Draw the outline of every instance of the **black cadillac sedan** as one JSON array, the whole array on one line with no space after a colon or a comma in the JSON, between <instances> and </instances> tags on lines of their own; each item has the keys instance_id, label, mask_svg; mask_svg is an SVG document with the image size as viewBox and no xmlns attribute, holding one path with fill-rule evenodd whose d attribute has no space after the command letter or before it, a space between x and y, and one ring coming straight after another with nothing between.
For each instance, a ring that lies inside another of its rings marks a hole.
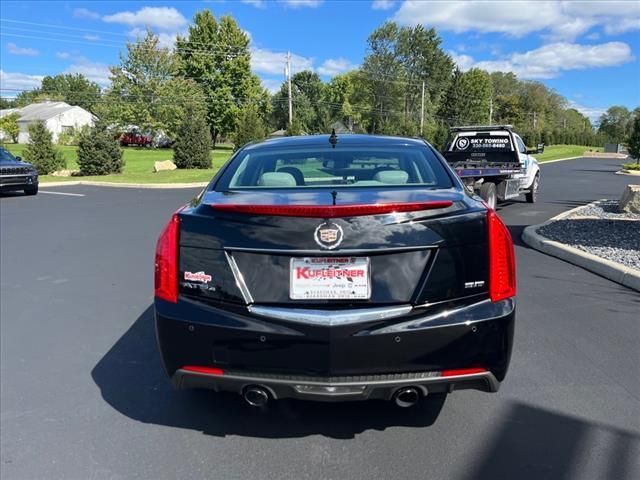
<instances>
[{"instance_id":1,"label":"black cadillac sedan","mask_svg":"<svg viewBox=\"0 0 640 480\"><path fill-rule=\"evenodd\" d=\"M250 405L261 406L271 399L291 398L326 401L377 399L394 400L399 406L411 406L427 395L443 395L459 388L495 392L507 373L512 347L515 313L515 258L510 234L495 212L466 190L434 147L419 139L357 135L276 138L244 146L233 156L198 197L175 213L158 240L155 263L155 304L157 336L165 368L177 388L204 388L241 393Z\"/></svg>"},{"instance_id":2,"label":"black cadillac sedan","mask_svg":"<svg viewBox=\"0 0 640 480\"><path fill-rule=\"evenodd\" d=\"M38 191L38 174L34 166L28 163L21 161L20 157L15 157L4 148L0 148L0 192L15 191L23 190L26 195L36 195Z\"/></svg>"}]
</instances>

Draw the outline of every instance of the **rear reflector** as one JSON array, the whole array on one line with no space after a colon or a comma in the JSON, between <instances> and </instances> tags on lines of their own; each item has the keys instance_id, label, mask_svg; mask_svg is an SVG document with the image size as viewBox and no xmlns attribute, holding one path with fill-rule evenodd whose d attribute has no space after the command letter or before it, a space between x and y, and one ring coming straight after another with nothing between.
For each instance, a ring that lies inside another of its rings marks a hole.
<instances>
[{"instance_id":1,"label":"rear reflector","mask_svg":"<svg viewBox=\"0 0 640 480\"><path fill-rule=\"evenodd\" d=\"M395 203L319 206L315 205L266 205L250 204L246 205L240 204L214 204L210 206L218 211L223 212L258 215L319 218L329 218L363 216L437 209L450 207L453 203L452 201L429 201L425 202Z\"/></svg>"},{"instance_id":2,"label":"rear reflector","mask_svg":"<svg viewBox=\"0 0 640 480\"><path fill-rule=\"evenodd\" d=\"M193 366L189 365L190 366L183 366L181 370L198 373L221 376L224 375L224 371L222 369L214 367L197 366Z\"/></svg>"},{"instance_id":3,"label":"rear reflector","mask_svg":"<svg viewBox=\"0 0 640 480\"><path fill-rule=\"evenodd\" d=\"M477 374L487 372L486 368L481 368L473 368L453 369L443 370L441 373L441 377L447 377L464 375Z\"/></svg>"},{"instance_id":4,"label":"rear reflector","mask_svg":"<svg viewBox=\"0 0 640 480\"><path fill-rule=\"evenodd\" d=\"M176 303L178 298L178 256L179 240L180 220L178 214L175 213L161 234L157 242L155 258L155 295L156 297L169 302Z\"/></svg>"},{"instance_id":5,"label":"rear reflector","mask_svg":"<svg viewBox=\"0 0 640 480\"><path fill-rule=\"evenodd\" d=\"M510 234L507 228L494 210L489 209L487 212L489 255L489 295L492 302L496 302L516 295L516 271L515 258L513 244Z\"/></svg>"}]
</instances>

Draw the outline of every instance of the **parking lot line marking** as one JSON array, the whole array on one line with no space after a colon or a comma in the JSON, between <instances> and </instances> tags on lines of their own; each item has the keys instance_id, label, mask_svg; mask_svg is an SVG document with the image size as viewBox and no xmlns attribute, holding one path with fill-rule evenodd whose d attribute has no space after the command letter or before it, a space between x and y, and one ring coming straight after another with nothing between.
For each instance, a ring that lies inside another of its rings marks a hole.
<instances>
[{"instance_id":1,"label":"parking lot line marking","mask_svg":"<svg viewBox=\"0 0 640 480\"><path fill-rule=\"evenodd\" d=\"M46 191L40 190L39 193L49 194L58 195L68 196L83 197L86 195L84 194L70 193L62 192L58 192Z\"/></svg>"}]
</instances>

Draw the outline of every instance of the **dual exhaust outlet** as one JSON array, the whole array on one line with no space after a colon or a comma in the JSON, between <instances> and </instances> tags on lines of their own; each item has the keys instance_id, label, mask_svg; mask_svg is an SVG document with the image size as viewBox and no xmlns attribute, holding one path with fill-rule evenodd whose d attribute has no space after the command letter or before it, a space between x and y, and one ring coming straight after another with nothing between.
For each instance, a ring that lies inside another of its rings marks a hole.
<instances>
[{"instance_id":1,"label":"dual exhaust outlet","mask_svg":"<svg viewBox=\"0 0 640 480\"><path fill-rule=\"evenodd\" d=\"M418 403L421 397L421 393L416 387L402 387L395 391L392 397L397 406L403 408L408 408ZM246 387L243 392L243 397L248 404L254 407L262 407L266 405L270 399L270 395L268 389L258 385Z\"/></svg>"}]
</instances>

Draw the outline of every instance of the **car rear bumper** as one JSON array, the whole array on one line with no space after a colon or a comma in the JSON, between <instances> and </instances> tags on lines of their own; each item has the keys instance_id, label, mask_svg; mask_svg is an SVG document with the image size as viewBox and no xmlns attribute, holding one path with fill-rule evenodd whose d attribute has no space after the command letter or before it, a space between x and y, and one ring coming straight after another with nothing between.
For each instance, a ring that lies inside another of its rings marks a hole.
<instances>
[{"instance_id":1,"label":"car rear bumper","mask_svg":"<svg viewBox=\"0 0 640 480\"><path fill-rule=\"evenodd\" d=\"M401 374L354 376L324 378L304 376L282 376L243 372L226 372L222 375L210 374L179 369L172 375L172 382L178 388L204 388L241 394L249 387L259 387L265 389L273 399L293 398L303 400L326 401L350 401L375 399L391 400L396 392L404 388L413 387L420 391L423 397L432 393L451 392L455 390L472 389L487 392L496 392L499 388L500 383L490 371L471 373L464 373L443 377L441 372L416 372Z\"/></svg>"},{"instance_id":2,"label":"car rear bumper","mask_svg":"<svg viewBox=\"0 0 640 480\"><path fill-rule=\"evenodd\" d=\"M410 386L420 389L423 394L468 389L495 392L506 375L511 355L516 302L512 299L497 303L485 300L465 305L434 306L414 309L409 313L386 319L360 315L362 322L329 324L332 318L344 319L339 312L326 310L328 325L319 325L317 317L301 315L298 321L271 317L268 308L253 312L245 306L233 312L182 299L175 305L156 299L156 323L158 342L166 370L177 388L203 388L240 393L247 387L258 385L268 390L273 398L297 398L334 401L339 400L390 399L398 388ZM192 367L217 368L213 374ZM281 309L273 309L277 317Z\"/></svg>"}]
</instances>

